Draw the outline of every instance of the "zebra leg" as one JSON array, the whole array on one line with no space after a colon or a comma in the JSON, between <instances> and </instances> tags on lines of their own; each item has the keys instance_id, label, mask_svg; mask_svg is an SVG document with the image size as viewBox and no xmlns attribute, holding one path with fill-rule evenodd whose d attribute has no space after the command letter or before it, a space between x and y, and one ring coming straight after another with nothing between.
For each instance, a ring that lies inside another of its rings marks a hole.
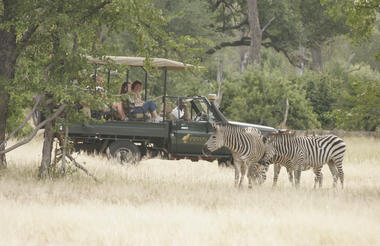
<instances>
[{"instance_id":1,"label":"zebra leg","mask_svg":"<svg viewBox=\"0 0 380 246\"><path fill-rule=\"evenodd\" d=\"M313 168L313 171L315 175L314 184L314 188L315 190L318 182L319 184L319 188L323 187L322 186L323 175L321 171L322 167L323 166L318 166Z\"/></svg>"},{"instance_id":2,"label":"zebra leg","mask_svg":"<svg viewBox=\"0 0 380 246\"><path fill-rule=\"evenodd\" d=\"M300 184L301 172L301 166L299 165L297 165L294 171L295 179L295 187L298 188L299 188Z\"/></svg>"},{"instance_id":3,"label":"zebra leg","mask_svg":"<svg viewBox=\"0 0 380 246\"><path fill-rule=\"evenodd\" d=\"M236 188L239 182L241 169L241 164L240 160L236 159L238 158L233 158L235 173L235 186Z\"/></svg>"},{"instance_id":4,"label":"zebra leg","mask_svg":"<svg viewBox=\"0 0 380 246\"><path fill-rule=\"evenodd\" d=\"M274 170L273 183L272 187L275 187L277 184L279 174L281 170L281 165L277 163L275 163L274 166Z\"/></svg>"},{"instance_id":5,"label":"zebra leg","mask_svg":"<svg viewBox=\"0 0 380 246\"><path fill-rule=\"evenodd\" d=\"M248 188L252 189L253 184L252 186L253 169L252 171L253 167L252 164L249 164L248 167L248 171L247 175L248 181Z\"/></svg>"},{"instance_id":6,"label":"zebra leg","mask_svg":"<svg viewBox=\"0 0 380 246\"><path fill-rule=\"evenodd\" d=\"M339 177L338 176L338 172L334 162L331 159L328 163L329 168L331 173L333 177L333 188L336 188L337 182Z\"/></svg>"},{"instance_id":7,"label":"zebra leg","mask_svg":"<svg viewBox=\"0 0 380 246\"><path fill-rule=\"evenodd\" d=\"M344 187L344 173L342 163L342 161L338 162L337 161L336 165L335 165L338 171L338 173L341 184L342 190Z\"/></svg>"},{"instance_id":8,"label":"zebra leg","mask_svg":"<svg viewBox=\"0 0 380 246\"><path fill-rule=\"evenodd\" d=\"M293 174L293 168L289 167L286 167L286 168L288 175L289 182L293 185L294 185Z\"/></svg>"},{"instance_id":9,"label":"zebra leg","mask_svg":"<svg viewBox=\"0 0 380 246\"><path fill-rule=\"evenodd\" d=\"M241 169L241 174L240 176L239 187L243 186L242 185L242 183L246 174L247 170L247 164L244 162L242 162Z\"/></svg>"},{"instance_id":10,"label":"zebra leg","mask_svg":"<svg viewBox=\"0 0 380 246\"><path fill-rule=\"evenodd\" d=\"M264 183L266 180L266 174L268 170L268 166L263 166L258 164L258 163L256 164L257 166L257 170L259 177L259 183L260 185Z\"/></svg>"}]
</instances>

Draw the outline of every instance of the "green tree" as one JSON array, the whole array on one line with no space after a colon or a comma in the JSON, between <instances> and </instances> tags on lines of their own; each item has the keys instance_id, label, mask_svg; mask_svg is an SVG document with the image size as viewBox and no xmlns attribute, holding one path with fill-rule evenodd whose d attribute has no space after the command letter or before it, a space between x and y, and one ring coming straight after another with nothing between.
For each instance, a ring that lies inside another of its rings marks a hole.
<instances>
[{"instance_id":1,"label":"green tree","mask_svg":"<svg viewBox=\"0 0 380 246\"><path fill-rule=\"evenodd\" d=\"M259 26L256 31L262 34L261 42L261 46L273 49L284 54L293 65L297 66L299 58L293 53L299 46L302 28L301 28L299 11L294 1L265 1L257 1L258 20ZM248 9L246 0L221 0L223 1L208 0L211 10L216 14L216 21L215 32L224 33L227 37L217 43L217 45L207 51L209 55L224 47L251 46L251 37L249 36ZM255 34L251 32L252 36Z\"/></svg>"},{"instance_id":2,"label":"green tree","mask_svg":"<svg viewBox=\"0 0 380 246\"><path fill-rule=\"evenodd\" d=\"M313 111L317 116L318 121L320 122L323 129L331 129L335 128L335 121L331 119L329 115L334 108L339 97L340 88L342 87L343 81L327 74L318 74L313 72L309 72L301 77L298 77L292 81L302 86L306 92L306 97L313 109Z\"/></svg>"},{"instance_id":3,"label":"green tree","mask_svg":"<svg viewBox=\"0 0 380 246\"><path fill-rule=\"evenodd\" d=\"M109 33L116 32L126 29L132 34L135 45L140 48L138 54L147 56L161 50L155 38L159 37L168 39L162 29L165 21L160 11L154 8L149 1L99 0L75 1L4 1L0 2L0 90L0 144L5 138L5 130L11 92L28 84L20 94L25 94L25 90L42 95L44 100L41 104L45 109L44 113L49 120L44 122L45 134L42 160L39 173L40 177L46 176L51 157L51 152L54 126L52 120L63 111L70 114L72 106L77 104L80 98L89 97L86 91L77 89L91 85L89 74L92 69L87 65L84 55L103 55L108 47L102 42L100 33L105 31ZM0 150L0 163L5 167L5 157L4 144ZM26 82L21 78L30 76L30 81ZM95 97L92 102L100 103Z\"/></svg>"},{"instance_id":4,"label":"green tree","mask_svg":"<svg viewBox=\"0 0 380 246\"><path fill-rule=\"evenodd\" d=\"M333 7L336 3L330 2L332 3L322 5L319 0L304 0L306 1L301 1L299 6L300 12L302 18L303 34L305 40L305 44L308 49L310 49L312 61L311 62L311 69L315 71L322 71L323 67L322 52L323 44L335 37L344 34L348 33L349 30L347 25L345 23L345 17L341 14L333 17L328 14L328 10Z\"/></svg>"},{"instance_id":5,"label":"green tree","mask_svg":"<svg viewBox=\"0 0 380 246\"><path fill-rule=\"evenodd\" d=\"M317 116L313 111L311 106L306 98L306 92L302 89L302 85L294 83L283 77L263 72L255 73L248 71L243 75L233 76L226 84L224 98L221 108L225 114L230 119L252 123L268 125L276 127L283 121L284 115L286 108L286 101L288 98L289 104L289 114L287 123L288 127L295 129L305 129L319 127L319 123L317 120Z\"/></svg>"},{"instance_id":6,"label":"green tree","mask_svg":"<svg viewBox=\"0 0 380 246\"><path fill-rule=\"evenodd\" d=\"M380 98L380 74L373 72L368 66L346 76L345 86L344 90L341 90L336 106L329 116L336 121L337 127L349 130L357 130L374 131L380 124L380 112L379 108Z\"/></svg>"}]
</instances>

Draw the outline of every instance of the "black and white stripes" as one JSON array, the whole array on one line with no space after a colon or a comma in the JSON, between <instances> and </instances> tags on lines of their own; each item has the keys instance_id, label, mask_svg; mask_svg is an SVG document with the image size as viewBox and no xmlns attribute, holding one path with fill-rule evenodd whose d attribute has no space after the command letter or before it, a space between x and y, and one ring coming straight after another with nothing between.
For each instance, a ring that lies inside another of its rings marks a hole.
<instances>
[{"instance_id":1,"label":"black and white stripes","mask_svg":"<svg viewBox=\"0 0 380 246\"><path fill-rule=\"evenodd\" d=\"M286 161L291 163L295 174L295 184L299 186L301 171L312 168L315 175L315 181L314 188L318 183L321 188L322 184L323 176L321 171L323 164L327 163L334 178L334 188L339 177L343 189L344 177L343 167L342 165L346 146L343 140L334 135L320 136L296 136L287 133L283 134L273 134L266 142L266 148L264 156L260 161L260 163L266 166L272 163L278 163L277 159L282 158Z\"/></svg>"},{"instance_id":2,"label":"black and white stripes","mask_svg":"<svg viewBox=\"0 0 380 246\"><path fill-rule=\"evenodd\" d=\"M252 127L244 128L230 124L222 125L213 124L215 129L214 133L210 136L209 140L205 144L203 150L205 154L215 151L224 146L228 148L231 151L233 158L235 170L235 185L241 185L248 166L251 165L259 165L257 164L264 154L264 145L261 132L257 129ZM250 187L252 184L252 177L248 176Z\"/></svg>"}]
</instances>

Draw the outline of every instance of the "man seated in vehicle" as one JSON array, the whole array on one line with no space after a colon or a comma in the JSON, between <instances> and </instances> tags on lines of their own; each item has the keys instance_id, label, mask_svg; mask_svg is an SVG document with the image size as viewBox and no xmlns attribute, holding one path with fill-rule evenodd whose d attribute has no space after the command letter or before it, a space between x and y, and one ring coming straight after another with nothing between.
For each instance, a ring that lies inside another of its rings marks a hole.
<instances>
[{"instance_id":1,"label":"man seated in vehicle","mask_svg":"<svg viewBox=\"0 0 380 246\"><path fill-rule=\"evenodd\" d=\"M179 99L178 106L173 109L170 115L175 117L175 119L179 119L188 120L188 116L187 107L183 99Z\"/></svg>"},{"instance_id":2,"label":"man seated in vehicle","mask_svg":"<svg viewBox=\"0 0 380 246\"><path fill-rule=\"evenodd\" d=\"M106 118L106 115L108 115L110 111L110 110L109 106L105 103L100 104L95 110L91 105L90 105L86 102L82 101L81 103L81 107L84 114L91 118L101 119L102 117ZM85 89L87 89L89 93L94 95L99 96L104 99L108 99L105 95L104 84L104 76L100 74L94 75L96 74L91 74L91 79L95 80L95 88L90 88L89 86Z\"/></svg>"}]
</instances>

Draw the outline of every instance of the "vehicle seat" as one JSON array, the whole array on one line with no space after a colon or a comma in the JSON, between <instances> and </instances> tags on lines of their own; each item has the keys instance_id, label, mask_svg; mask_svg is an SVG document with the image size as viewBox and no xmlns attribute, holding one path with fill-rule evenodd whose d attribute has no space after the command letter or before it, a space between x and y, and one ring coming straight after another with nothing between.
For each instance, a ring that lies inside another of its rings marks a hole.
<instances>
[{"instance_id":1,"label":"vehicle seat","mask_svg":"<svg viewBox=\"0 0 380 246\"><path fill-rule=\"evenodd\" d=\"M170 120L174 120L176 119L171 113L174 107L170 104L172 103L167 102L166 104L165 111L165 118ZM163 117L163 111L162 109L160 116ZM163 105L162 103L162 107L163 109Z\"/></svg>"},{"instance_id":2,"label":"vehicle seat","mask_svg":"<svg viewBox=\"0 0 380 246\"><path fill-rule=\"evenodd\" d=\"M136 106L128 100L125 100L123 104L123 108L125 113L128 118L132 120L136 120L145 121L148 117L146 113L148 113L143 110L143 107ZM135 110L139 108L141 108L142 113L133 113L134 109Z\"/></svg>"}]
</instances>

